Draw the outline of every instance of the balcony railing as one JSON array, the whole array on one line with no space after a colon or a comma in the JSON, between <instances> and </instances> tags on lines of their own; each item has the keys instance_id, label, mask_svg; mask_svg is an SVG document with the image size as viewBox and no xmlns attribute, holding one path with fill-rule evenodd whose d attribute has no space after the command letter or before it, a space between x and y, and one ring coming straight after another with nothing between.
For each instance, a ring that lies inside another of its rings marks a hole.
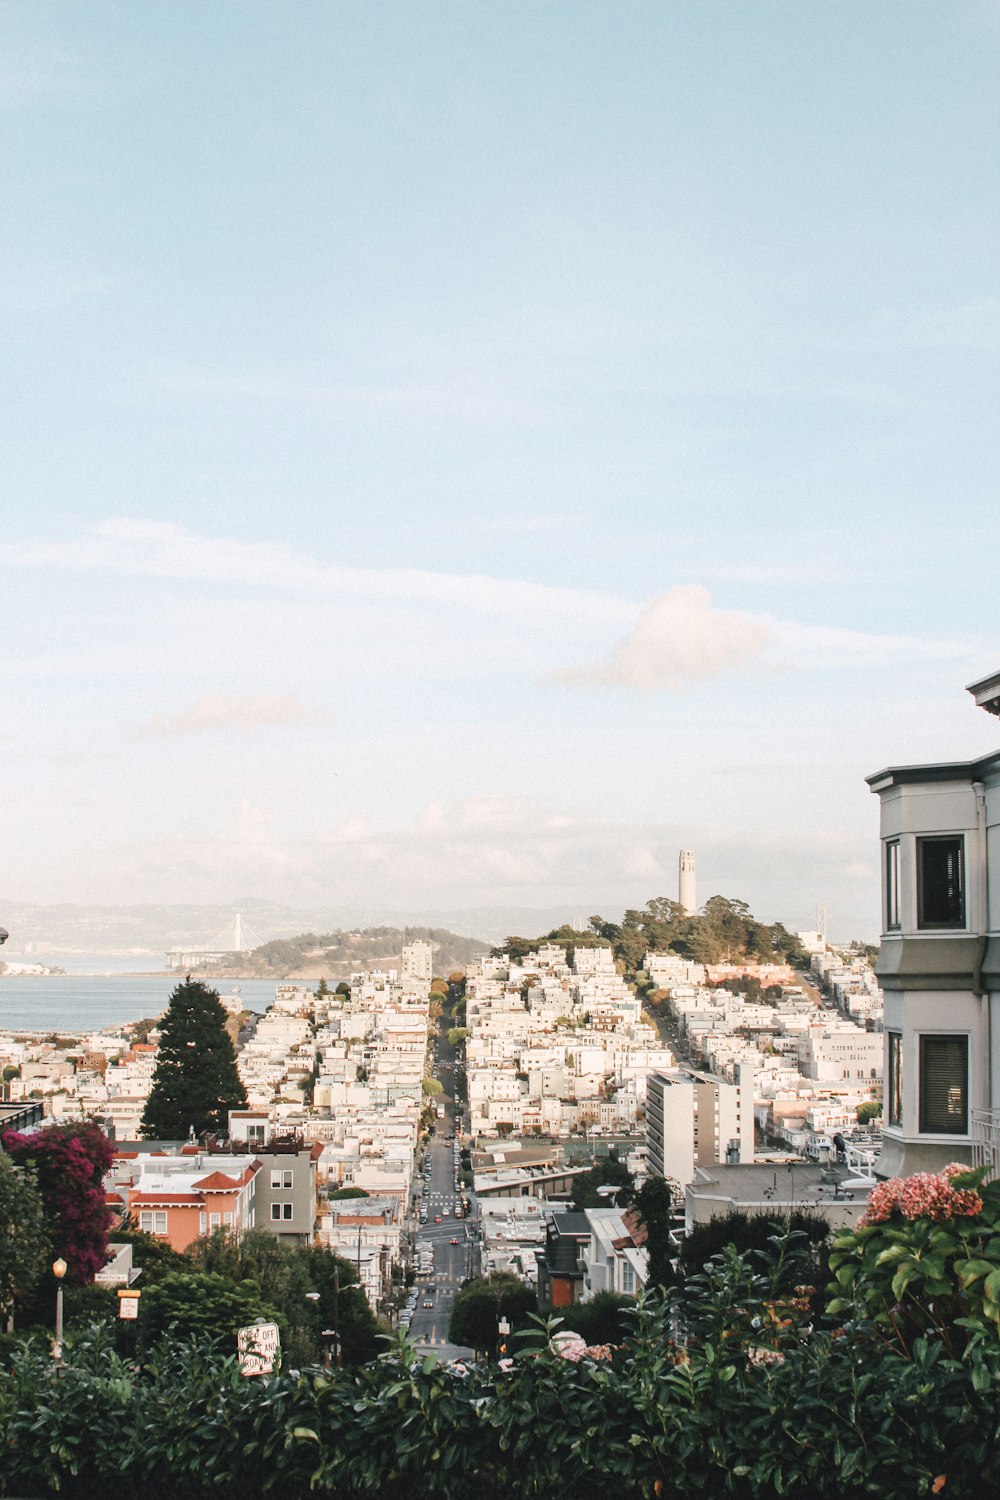
<instances>
[{"instance_id":1,"label":"balcony railing","mask_svg":"<svg viewBox=\"0 0 1000 1500\"><path fill-rule=\"evenodd\" d=\"M976 1167L987 1166L991 1177L1000 1174L1000 1110L973 1110L972 1115L972 1165Z\"/></svg>"}]
</instances>

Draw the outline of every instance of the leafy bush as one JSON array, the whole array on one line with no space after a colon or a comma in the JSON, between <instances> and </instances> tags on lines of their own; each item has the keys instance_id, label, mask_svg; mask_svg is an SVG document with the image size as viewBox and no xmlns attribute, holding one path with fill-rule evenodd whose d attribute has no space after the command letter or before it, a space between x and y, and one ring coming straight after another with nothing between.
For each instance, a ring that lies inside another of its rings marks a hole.
<instances>
[{"instance_id":1,"label":"leafy bush","mask_svg":"<svg viewBox=\"0 0 1000 1500\"><path fill-rule=\"evenodd\" d=\"M972 1170L954 1163L938 1174L922 1173L903 1179L888 1179L873 1190L865 1213L854 1230L835 1236L830 1257L834 1296L827 1311L836 1316L863 1315L889 1344L908 1354L917 1338L941 1340L952 1355L960 1355L973 1335L980 1340L985 1330L1000 1334L1000 1182L984 1183L986 1169Z\"/></svg>"},{"instance_id":2,"label":"leafy bush","mask_svg":"<svg viewBox=\"0 0 1000 1500\"><path fill-rule=\"evenodd\" d=\"M978 1500L1000 1492L1000 1342L989 1318L958 1359L941 1339L914 1337L904 1359L866 1323L832 1332L810 1328L807 1300L781 1289L784 1259L781 1242L752 1258L729 1248L669 1294L637 1299L625 1345L588 1351L536 1317L520 1337L514 1359L455 1367L419 1358L403 1338L394 1339L383 1358L353 1369L242 1379L235 1360L189 1342L164 1342L141 1363L122 1360L101 1333L72 1342L62 1374L38 1347L19 1345L0 1371L0 1493L84 1500L101 1493L140 1493L149 1500L300 1500L307 1494L350 1500L537 1500L563 1493L580 1500L604 1500L611 1487L621 1500L729 1497L733 1500L853 1500L868 1495L894 1500L939 1493Z\"/></svg>"}]
</instances>

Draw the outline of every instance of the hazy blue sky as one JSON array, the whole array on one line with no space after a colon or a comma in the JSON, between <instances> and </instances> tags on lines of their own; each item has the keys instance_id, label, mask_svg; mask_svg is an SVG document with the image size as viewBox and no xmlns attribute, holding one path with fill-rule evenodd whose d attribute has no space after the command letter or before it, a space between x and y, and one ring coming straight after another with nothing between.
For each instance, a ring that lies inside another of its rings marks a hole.
<instances>
[{"instance_id":1,"label":"hazy blue sky","mask_svg":"<svg viewBox=\"0 0 1000 1500\"><path fill-rule=\"evenodd\" d=\"M1000 739L962 686L1000 664L997 494L1000 8L986 0L747 0L238 3L7 3L0 10L0 569L4 639L0 896L41 901L279 900L411 907L562 903L584 914L675 892L678 846L696 848L702 899L719 890L798 927L825 901L835 936L877 931L877 808L862 779L883 764L977 754Z\"/></svg>"}]
</instances>

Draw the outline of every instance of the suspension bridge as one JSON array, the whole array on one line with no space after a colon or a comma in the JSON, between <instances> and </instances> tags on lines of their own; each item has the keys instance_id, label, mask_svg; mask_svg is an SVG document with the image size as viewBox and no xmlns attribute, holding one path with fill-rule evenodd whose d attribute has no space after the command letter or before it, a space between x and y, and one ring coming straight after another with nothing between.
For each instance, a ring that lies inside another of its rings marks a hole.
<instances>
[{"instance_id":1,"label":"suspension bridge","mask_svg":"<svg viewBox=\"0 0 1000 1500\"><path fill-rule=\"evenodd\" d=\"M245 923L241 914L237 913L232 921L225 926L204 945L195 944L176 948L166 953L167 967L173 970L194 967L201 964L221 961L231 956L246 954L260 946L264 940Z\"/></svg>"}]
</instances>

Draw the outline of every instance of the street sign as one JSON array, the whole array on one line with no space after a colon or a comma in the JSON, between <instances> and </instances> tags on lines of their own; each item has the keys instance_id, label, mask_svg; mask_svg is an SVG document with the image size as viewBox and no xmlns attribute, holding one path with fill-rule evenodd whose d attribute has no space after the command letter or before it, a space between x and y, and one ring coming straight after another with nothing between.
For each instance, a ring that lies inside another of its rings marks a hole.
<instances>
[{"instance_id":1,"label":"street sign","mask_svg":"<svg viewBox=\"0 0 1000 1500\"><path fill-rule=\"evenodd\" d=\"M278 1326L273 1323L259 1322L237 1330L238 1350L241 1374L245 1376L255 1376L272 1373L280 1359L280 1335Z\"/></svg>"},{"instance_id":2,"label":"street sign","mask_svg":"<svg viewBox=\"0 0 1000 1500\"><path fill-rule=\"evenodd\" d=\"M120 1320L136 1320L138 1316L139 1301L141 1290L128 1290L120 1289L117 1294L119 1299L119 1311L118 1315Z\"/></svg>"}]
</instances>

